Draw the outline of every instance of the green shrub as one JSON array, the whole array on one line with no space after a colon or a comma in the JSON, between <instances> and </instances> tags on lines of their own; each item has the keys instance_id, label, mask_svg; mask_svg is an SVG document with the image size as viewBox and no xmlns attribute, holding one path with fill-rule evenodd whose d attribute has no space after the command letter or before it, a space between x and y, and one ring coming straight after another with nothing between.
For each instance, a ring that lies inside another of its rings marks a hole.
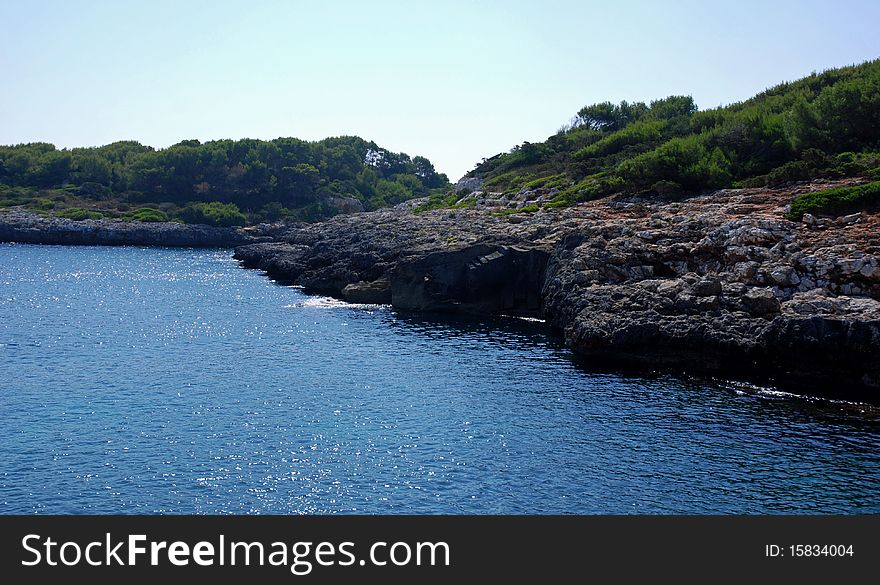
<instances>
[{"instance_id":1,"label":"green shrub","mask_svg":"<svg viewBox=\"0 0 880 585\"><path fill-rule=\"evenodd\" d=\"M724 186L731 181L730 163L720 148L708 149L698 136L691 136L684 138L675 138L650 151L627 160L620 164L618 171L623 178L632 185L647 188L659 181L668 181L677 183L687 190L697 190Z\"/></svg>"},{"instance_id":2,"label":"green shrub","mask_svg":"<svg viewBox=\"0 0 880 585\"><path fill-rule=\"evenodd\" d=\"M554 209L568 207L574 204L564 199L555 199L552 201L547 203L542 207L545 209Z\"/></svg>"},{"instance_id":3,"label":"green shrub","mask_svg":"<svg viewBox=\"0 0 880 585\"><path fill-rule=\"evenodd\" d=\"M652 185L651 190L662 197L666 197L668 198L681 196L684 192L680 184L673 181L661 180Z\"/></svg>"},{"instance_id":4,"label":"green shrub","mask_svg":"<svg viewBox=\"0 0 880 585\"><path fill-rule=\"evenodd\" d=\"M209 203L203 202L189 204L178 212L178 217L187 223L196 224L204 224L214 226L226 227L237 226L244 226L247 222L246 216L242 214L237 205L231 203L211 202Z\"/></svg>"},{"instance_id":5,"label":"green shrub","mask_svg":"<svg viewBox=\"0 0 880 585\"><path fill-rule=\"evenodd\" d=\"M415 208L413 212L420 213L426 211L437 209L464 209L476 207L477 200L475 196L470 196L468 190L457 193L452 192L446 193L438 190L431 193L427 202Z\"/></svg>"},{"instance_id":6,"label":"green shrub","mask_svg":"<svg viewBox=\"0 0 880 585\"><path fill-rule=\"evenodd\" d=\"M186 140L166 148L156 149L133 142L118 142L99 147L60 149L46 142L0 146L0 183L11 188L57 191L70 198L67 207L91 208L95 201L111 201L107 208L126 203L134 206L172 204L175 212L191 201L207 202L217 200L234 204L255 214L267 204L276 203L301 215L322 219L336 213L335 207L321 204L327 199L352 197L362 202L373 201L378 205L394 204L406 198L427 195L429 189L449 189L448 177L436 170L427 158L389 151L359 137L343 136L312 142L291 138L280 138L270 141L249 139L212 141ZM240 223L236 214L217 214L189 211L185 214L192 221ZM7 191L0 185L3 201L9 200Z\"/></svg>"},{"instance_id":7,"label":"green shrub","mask_svg":"<svg viewBox=\"0 0 880 585\"><path fill-rule=\"evenodd\" d=\"M561 187L569 182L565 174L558 174L542 177L527 182L523 185L531 189Z\"/></svg>"},{"instance_id":8,"label":"green shrub","mask_svg":"<svg viewBox=\"0 0 880 585\"><path fill-rule=\"evenodd\" d=\"M791 210L786 217L794 221L799 221L805 213L818 214L837 215L880 206L880 181L852 187L844 187L804 194L797 197L791 202Z\"/></svg>"},{"instance_id":9,"label":"green shrub","mask_svg":"<svg viewBox=\"0 0 880 585\"><path fill-rule=\"evenodd\" d=\"M502 216L525 213L534 213L540 210L540 207L536 204L531 204L521 208L511 209L505 209L496 213Z\"/></svg>"},{"instance_id":10,"label":"green shrub","mask_svg":"<svg viewBox=\"0 0 880 585\"><path fill-rule=\"evenodd\" d=\"M758 176L749 178L738 181L734 181L731 186L738 189L743 188L760 188L767 187L768 183L768 175L760 175Z\"/></svg>"},{"instance_id":11,"label":"green shrub","mask_svg":"<svg viewBox=\"0 0 880 585\"><path fill-rule=\"evenodd\" d=\"M289 209L285 208L280 202L271 202L262 207L259 213L259 218L264 221L273 222L277 221L291 214Z\"/></svg>"},{"instance_id":12,"label":"green shrub","mask_svg":"<svg viewBox=\"0 0 880 585\"><path fill-rule=\"evenodd\" d=\"M817 175L817 169L806 161L800 160L792 161L774 169L766 175L766 184L770 186L780 186L790 182L809 180Z\"/></svg>"},{"instance_id":13,"label":"green shrub","mask_svg":"<svg viewBox=\"0 0 880 585\"><path fill-rule=\"evenodd\" d=\"M94 199L104 199L112 196L112 192L109 187L95 182L84 182L79 187L76 192L82 196Z\"/></svg>"},{"instance_id":14,"label":"green shrub","mask_svg":"<svg viewBox=\"0 0 880 585\"><path fill-rule=\"evenodd\" d=\"M736 185L762 187L818 178L869 177L876 180L880 161L880 59L859 65L832 70L774 87L748 100L698 113L691 97L679 95L649 103L601 103L587 106L542 145L529 144L481 161L473 171L489 189L512 192L522 187L550 187L552 178L562 173L565 178L558 186L564 191L559 200L576 202L612 193L657 192L670 183L677 183L686 194ZM583 180L599 175L609 178L607 182Z\"/></svg>"},{"instance_id":15,"label":"green shrub","mask_svg":"<svg viewBox=\"0 0 880 585\"><path fill-rule=\"evenodd\" d=\"M495 190L508 191L514 191L524 186L535 178L535 173L520 170L505 172L483 182L483 188L487 190L491 188Z\"/></svg>"},{"instance_id":16,"label":"green shrub","mask_svg":"<svg viewBox=\"0 0 880 585\"><path fill-rule=\"evenodd\" d=\"M95 211L79 208L70 208L55 213L56 217L68 219L76 221L89 220L98 220L104 217L102 213Z\"/></svg>"},{"instance_id":17,"label":"green shrub","mask_svg":"<svg viewBox=\"0 0 880 585\"><path fill-rule=\"evenodd\" d=\"M662 131L667 123L662 120L646 120L637 122L605 137L594 143L575 152L573 156L576 159L592 158L605 156L619 152L627 146L651 144L660 140Z\"/></svg>"},{"instance_id":18,"label":"green shrub","mask_svg":"<svg viewBox=\"0 0 880 585\"><path fill-rule=\"evenodd\" d=\"M168 222L168 216L163 212L159 210L151 208L140 208L128 212L123 215L122 218L129 221L152 222Z\"/></svg>"}]
</instances>

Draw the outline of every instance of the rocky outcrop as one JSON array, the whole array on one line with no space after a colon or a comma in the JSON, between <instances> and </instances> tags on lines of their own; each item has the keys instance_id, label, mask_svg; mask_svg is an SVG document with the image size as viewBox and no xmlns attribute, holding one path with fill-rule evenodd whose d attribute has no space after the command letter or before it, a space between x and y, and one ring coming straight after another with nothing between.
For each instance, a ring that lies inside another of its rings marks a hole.
<instances>
[{"instance_id":1,"label":"rocky outcrop","mask_svg":"<svg viewBox=\"0 0 880 585\"><path fill-rule=\"evenodd\" d=\"M369 282L361 281L347 285L342 289L342 297L347 301L352 303L369 304L389 304L393 301L391 284L388 279L382 278Z\"/></svg>"},{"instance_id":2,"label":"rocky outcrop","mask_svg":"<svg viewBox=\"0 0 880 585\"><path fill-rule=\"evenodd\" d=\"M468 193L477 192L482 189L483 181L478 177L465 177L458 181L453 188L456 193Z\"/></svg>"},{"instance_id":3,"label":"rocky outcrop","mask_svg":"<svg viewBox=\"0 0 880 585\"><path fill-rule=\"evenodd\" d=\"M77 245L130 245L186 247L228 247L275 239L274 230L266 226L259 228L231 228L161 222L145 222L110 220L87 220L77 221L60 218L49 218L28 212L13 210L0 213L0 242Z\"/></svg>"},{"instance_id":4,"label":"rocky outcrop","mask_svg":"<svg viewBox=\"0 0 880 585\"><path fill-rule=\"evenodd\" d=\"M880 386L880 279L874 278L875 257L850 244L816 248L797 223L759 217L731 218L719 213L701 216L656 217L587 226L561 241L550 264L544 289L546 317L563 328L568 344L582 354L653 365L660 364L681 366L691 370L744 370L775 374L780 380L833 387Z\"/></svg>"},{"instance_id":5,"label":"rocky outcrop","mask_svg":"<svg viewBox=\"0 0 880 585\"><path fill-rule=\"evenodd\" d=\"M399 262L391 272L391 303L400 309L435 311L459 311L477 313L502 313L516 315L538 315L541 308L541 292L549 253L542 249L478 244L451 251L442 251Z\"/></svg>"},{"instance_id":6,"label":"rocky outcrop","mask_svg":"<svg viewBox=\"0 0 880 585\"><path fill-rule=\"evenodd\" d=\"M262 269L277 280L302 286L308 291L335 296L352 302L369 303L390 303L401 308L432 311L497 312L538 315L541 307L541 292L545 267L562 225L549 216L504 219L488 214L442 211L414 213L405 206L362 214L342 216L317 224L297 224L283 234L283 242L256 244L237 248L234 256L246 266Z\"/></svg>"},{"instance_id":7,"label":"rocky outcrop","mask_svg":"<svg viewBox=\"0 0 880 585\"><path fill-rule=\"evenodd\" d=\"M402 309L541 315L562 331L569 346L590 359L750 375L766 380L769 374L785 385L798 384L834 392L842 388L879 389L880 379L880 214L862 213L835 219L806 217L802 223L783 219L787 204L797 192L830 186L825 184L778 191L730 190L676 202L605 199L570 208L509 215L482 209L415 212L409 207L338 217L320 224L292 226L282 237L283 242L240 247L235 254L247 266L260 267L276 278L354 302L386 302Z\"/></svg>"}]
</instances>

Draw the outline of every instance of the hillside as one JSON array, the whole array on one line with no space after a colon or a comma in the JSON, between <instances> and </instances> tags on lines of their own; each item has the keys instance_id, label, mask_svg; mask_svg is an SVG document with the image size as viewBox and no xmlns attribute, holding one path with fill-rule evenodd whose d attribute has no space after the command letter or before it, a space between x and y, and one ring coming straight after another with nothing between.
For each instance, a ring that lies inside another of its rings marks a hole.
<instances>
[{"instance_id":1,"label":"hillside","mask_svg":"<svg viewBox=\"0 0 880 585\"><path fill-rule=\"evenodd\" d=\"M134 142L119 142L95 148L58 149L52 144L40 143L0 146L0 207L21 207L48 215L77 219L118 218L145 221L180 221L221 225L235 225L283 219L317 220L331 216L338 212L375 209L448 188L447 176L436 172L431 162L423 157L391 152L358 137L338 137L312 142L287 137L268 141L248 139L205 142L191 139L160 150Z\"/></svg>"},{"instance_id":2,"label":"hillside","mask_svg":"<svg viewBox=\"0 0 880 585\"><path fill-rule=\"evenodd\" d=\"M544 192L543 207L564 206L616 193L625 193L667 198L730 187L778 187L790 182L858 176L880 179L880 59L859 65L824 71L794 82L779 85L743 102L700 112L690 96L672 96L647 103L601 103L583 107L571 121L543 143L524 143L505 153L483 160L468 174L485 193L508 194L524 189ZM459 193L455 197L432 198L429 207L474 204Z\"/></svg>"}]
</instances>

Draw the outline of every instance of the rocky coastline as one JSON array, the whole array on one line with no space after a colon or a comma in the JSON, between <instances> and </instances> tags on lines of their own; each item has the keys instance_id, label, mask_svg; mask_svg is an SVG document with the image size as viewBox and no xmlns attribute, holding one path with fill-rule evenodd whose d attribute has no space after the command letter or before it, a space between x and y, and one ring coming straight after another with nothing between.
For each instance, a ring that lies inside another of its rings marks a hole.
<instances>
[{"instance_id":1,"label":"rocky coastline","mask_svg":"<svg viewBox=\"0 0 880 585\"><path fill-rule=\"evenodd\" d=\"M276 235L269 226L252 228L220 227L162 222L141 222L104 219L75 221L70 219L46 217L31 212L18 210L8 210L0 213L0 242L7 242L64 245L121 245L187 247L230 247L272 240Z\"/></svg>"},{"instance_id":2,"label":"rocky coastline","mask_svg":"<svg viewBox=\"0 0 880 585\"><path fill-rule=\"evenodd\" d=\"M831 395L859 395L876 400L880 391L880 212L865 212L837 218L806 217L799 223L784 218L788 203L798 193L835 186L827 182L777 189L726 190L676 201L607 198L567 208L516 212L547 195L536 190L513 197L479 193L476 208L417 211L417 201L373 212L346 214L321 223L265 226L244 229L127 222L48 220L20 212L0 214L0 241L69 244L123 244L183 246L236 246L235 257L247 268L261 269L278 281L352 302L390 304L401 310L523 315L542 318L563 333L567 345L594 365L620 364L724 375Z\"/></svg>"},{"instance_id":3,"label":"rocky coastline","mask_svg":"<svg viewBox=\"0 0 880 585\"><path fill-rule=\"evenodd\" d=\"M497 210L521 208L543 196L540 192L527 193L518 200L480 195L477 208L413 212L415 202L376 212L339 216L323 223L291 226L274 242L237 247L235 255L246 267L261 269L279 281L303 286L305 290L363 303L388 303L400 309L540 316L562 332L569 347L595 364L612 363L722 374L833 395L865 394L876 399L880 378L880 213L861 213L832 219L807 216L799 223L784 218L788 203L799 193L835 186L826 182L776 190L758 189L727 190L674 202L611 198L562 209L501 215Z\"/></svg>"}]
</instances>

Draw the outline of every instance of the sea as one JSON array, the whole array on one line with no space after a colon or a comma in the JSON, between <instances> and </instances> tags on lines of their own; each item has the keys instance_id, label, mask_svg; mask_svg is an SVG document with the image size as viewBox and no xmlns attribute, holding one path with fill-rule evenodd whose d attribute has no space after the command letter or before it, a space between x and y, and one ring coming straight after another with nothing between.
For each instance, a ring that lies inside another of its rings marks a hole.
<instances>
[{"instance_id":1,"label":"sea","mask_svg":"<svg viewBox=\"0 0 880 585\"><path fill-rule=\"evenodd\" d=\"M546 323L509 317L473 318L400 312L386 306L348 304L277 284L258 271L241 268L228 249L0 245L0 514L880 514L880 410L877 405L792 394L770 386L660 372L630 372L574 355Z\"/></svg>"}]
</instances>

